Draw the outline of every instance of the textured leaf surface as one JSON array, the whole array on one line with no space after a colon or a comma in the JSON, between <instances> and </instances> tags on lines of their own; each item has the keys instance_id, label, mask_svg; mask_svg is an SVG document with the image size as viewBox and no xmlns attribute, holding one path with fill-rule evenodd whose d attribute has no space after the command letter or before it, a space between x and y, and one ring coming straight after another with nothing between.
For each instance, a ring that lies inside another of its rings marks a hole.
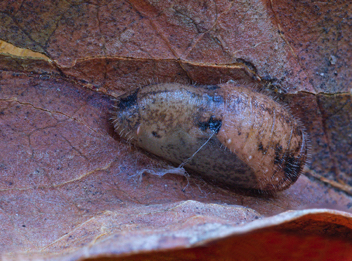
<instances>
[{"instance_id":1,"label":"textured leaf surface","mask_svg":"<svg viewBox=\"0 0 352 261\"><path fill-rule=\"evenodd\" d=\"M341 260L351 257L352 151L351 50L350 46L351 20L350 3L336 0L334 4L321 2L249 1L174 1L170 2L138 1L2 1L0 7L0 254L4 260L75 260L124 258L128 260L152 259L217 260L235 256L244 260L292 259L297 260ZM144 170L158 170L168 168L166 163L133 147L120 139L114 132L110 119L115 96L151 81L209 84L237 80L245 84L255 84L273 91L305 125L311 141L311 159L302 176L292 187L272 197L255 197L236 194L210 185L199 179L170 174L160 177L150 174L138 175Z\"/></svg>"}]
</instances>

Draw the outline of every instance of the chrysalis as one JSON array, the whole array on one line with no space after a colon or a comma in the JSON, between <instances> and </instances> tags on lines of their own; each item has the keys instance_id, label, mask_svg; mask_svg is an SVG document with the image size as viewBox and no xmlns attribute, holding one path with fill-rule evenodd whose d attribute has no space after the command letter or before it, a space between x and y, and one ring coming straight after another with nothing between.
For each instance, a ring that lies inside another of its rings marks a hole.
<instances>
[{"instance_id":1,"label":"chrysalis","mask_svg":"<svg viewBox=\"0 0 352 261\"><path fill-rule=\"evenodd\" d=\"M287 188L297 180L305 164L307 157L307 137L301 124L292 116L287 108L266 95L232 83L216 85L200 86L185 85L176 83L163 83L149 85L135 90L131 93L124 95L119 98L114 116L114 125L117 133L137 146L147 151L176 164L182 164L189 173L200 175L203 179L231 190L238 190L255 191L261 193L273 193Z\"/></svg>"}]
</instances>

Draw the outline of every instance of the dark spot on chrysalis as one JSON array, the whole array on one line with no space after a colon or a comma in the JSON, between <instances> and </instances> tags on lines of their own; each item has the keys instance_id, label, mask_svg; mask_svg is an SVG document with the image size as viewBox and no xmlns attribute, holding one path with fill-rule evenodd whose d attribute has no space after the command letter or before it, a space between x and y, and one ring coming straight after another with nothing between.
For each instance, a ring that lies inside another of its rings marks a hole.
<instances>
[{"instance_id":1,"label":"dark spot on chrysalis","mask_svg":"<svg viewBox=\"0 0 352 261\"><path fill-rule=\"evenodd\" d=\"M276 145L275 150L275 155L274 164L281 164L282 162L282 156L281 158L282 150L282 146L280 145Z\"/></svg>"},{"instance_id":2,"label":"dark spot on chrysalis","mask_svg":"<svg viewBox=\"0 0 352 261\"><path fill-rule=\"evenodd\" d=\"M157 138L161 138L161 137L156 131L152 131L152 135Z\"/></svg>"},{"instance_id":3,"label":"dark spot on chrysalis","mask_svg":"<svg viewBox=\"0 0 352 261\"><path fill-rule=\"evenodd\" d=\"M218 95L214 95L212 98L212 101L216 103L223 103L224 102L222 97Z\"/></svg>"},{"instance_id":4,"label":"dark spot on chrysalis","mask_svg":"<svg viewBox=\"0 0 352 261\"><path fill-rule=\"evenodd\" d=\"M132 106L137 104L137 95L139 90L138 88L135 92L128 96L120 99L118 104L117 105L120 110L124 110Z\"/></svg>"},{"instance_id":5,"label":"dark spot on chrysalis","mask_svg":"<svg viewBox=\"0 0 352 261\"><path fill-rule=\"evenodd\" d=\"M263 144L262 143L261 141L258 146L258 151L261 151L264 156L267 152L268 148L264 148Z\"/></svg>"},{"instance_id":6,"label":"dark spot on chrysalis","mask_svg":"<svg viewBox=\"0 0 352 261\"><path fill-rule=\"evenodd\" d=\"M207 122L199 122L198 124L199 128L203 131L207 131L205 130L209 129L214 132L217 133L219 132L222 124L222 120L218 120L213 116L211 116Z\"/></svg>"},{"instance_id":7,"label":"dark spot on chrysalis","mask_svg":"<svg viewBox=\"0 0 352 261\"><path fill-rule=\"evenodd\" d=\"M209 90L214 90L219 89L221 88L217 85L203 85L199 87L202 87Z\"/></svg>"},{"instance_id":8,"label":"dark spot on chrysalis","mask_svg":"<svg viewBox=\"0 0 352 261\"><path fill-rule=\"evenodd\" d=\"M302 163L300 159L299 158L297 159L293 156L292 155L288 155L285 160L284 169L285 177L294 182L298 179L299 175L300 172L302 167Z\"/></svg>"}]
</instances>

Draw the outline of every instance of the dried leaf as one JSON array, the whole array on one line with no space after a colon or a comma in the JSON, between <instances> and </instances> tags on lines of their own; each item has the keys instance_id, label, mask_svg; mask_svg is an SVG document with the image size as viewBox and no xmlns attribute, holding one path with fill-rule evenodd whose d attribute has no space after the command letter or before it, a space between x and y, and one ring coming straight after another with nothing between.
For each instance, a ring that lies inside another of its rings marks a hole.
<instances>
[{"instance_id":1,"label":"dried leaf","mask_svg":"<svg viewBox=\"0 0 352 261\"><path fill-rule=\"evenodd\" d=\"M0 256L5 260L103 260L180 259L187 260L236 258L246 260L298 259L303 260L342 260L351 257L352 200L351 195L352 138L350 70L351 65L349 4L339 0L333 3L273 1L246 2L176 1L53 1L4 1L0 3L0 219ZM311 141L311 160L304 173L292 187L272 197L257 197L237 194L212 186L197 178L169 174L161 177L146 173L141 176L141 171L168 168L166 163L122 141L114 132L110 119L115 97L149 81L211 84L236 80L248 85L255 84L274 92L305 125Z\"/></svg>"}]
</instances>

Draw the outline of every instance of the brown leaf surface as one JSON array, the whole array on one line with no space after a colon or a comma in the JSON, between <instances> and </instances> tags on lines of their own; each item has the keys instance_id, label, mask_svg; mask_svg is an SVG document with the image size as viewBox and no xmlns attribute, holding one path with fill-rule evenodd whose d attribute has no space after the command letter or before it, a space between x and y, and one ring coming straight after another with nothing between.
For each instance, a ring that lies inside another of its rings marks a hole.
<instances>
[{"instance_id":1,"label":"brown leaf surface","mask_svg":"<svg viewBox=\"0 0 352 261\"><path fill-rule=\"evenodd\" d=\"M269 2L185 1L164 2L130 1L5 1L0 3L0 217L1 224L0 253L4 260L73 260L114 256L129 260L173 258L177 260L215 259L236 256L246 260L261 259L266 260L281 259L295 253L292 259L306 260L302 257L340 260L351 256L351 213L352 115L349 35L351 31L348 8L342 0L335 4L273 1ZM212 186L192 177L188 181L184 176L170 175L159 177L151 174L137 175L144 169L154 170L168 168L167 164L121 141L114 132L109 118L113 103L111 98L145 83L152 79L167 82L212 84L237 79L245 84L256 83L277 92L304 124L311 139L311 161L298 181L291 188L272 197L254 197L236 194ZM276 251L270 251L274 244Z\"/></svg>"}]
</instances>

